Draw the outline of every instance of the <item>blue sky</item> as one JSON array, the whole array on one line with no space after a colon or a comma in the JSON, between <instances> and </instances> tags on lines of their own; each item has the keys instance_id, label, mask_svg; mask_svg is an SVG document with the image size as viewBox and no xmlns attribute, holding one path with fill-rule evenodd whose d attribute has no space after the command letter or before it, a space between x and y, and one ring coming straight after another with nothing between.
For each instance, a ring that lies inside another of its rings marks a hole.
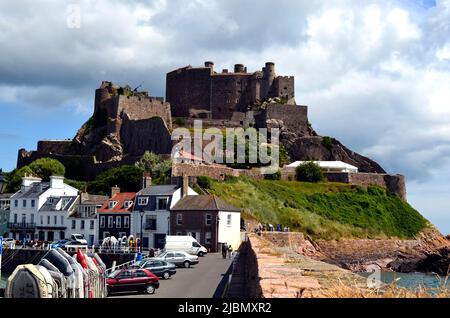
<instances>
[{"instance_id":1,"label":"blue sky","mask_svg":"<svg viewBox=\"0 0 450 318\"><path fill-rule=\"evenodd\" d=\"M312 1L252 1L167 1L163 0L147 1L83 0L70 2L81 6L81 28L67 28L67 20L71 12L62 1L25 1L0 3L0 158L0 168L10 170L15 168L18 148L35 149L38 140L72 138L80 126L92 114L94 90L103 79L136 87L144 80L143 87L153 95L164 96L165 73L175 68L189 64L200 65L206 60L214 60L216 69L231 68L234 63L243 63L251 70L260 69L267 60L276 62L277 73L296 76L296 101L309 106L310 121L320 134L336 137L350 148L376 160L390 172L406 174L408 181L408 197L410 202L445 233L450 233L450 159L450 59L450 0Z\"/></svg>"}]
</instances>

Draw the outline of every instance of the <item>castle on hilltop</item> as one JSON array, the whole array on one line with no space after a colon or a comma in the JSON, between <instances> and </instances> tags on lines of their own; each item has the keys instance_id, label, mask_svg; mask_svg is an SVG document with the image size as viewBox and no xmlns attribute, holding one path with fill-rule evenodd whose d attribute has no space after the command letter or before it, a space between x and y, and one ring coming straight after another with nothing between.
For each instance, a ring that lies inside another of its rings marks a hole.
<instances>
[{"instance_id":1,"label":"castle on hilltop","mask_svg":"<svg viewBox=\"0 0 450 318\"><path fill-rule=\"evenodd\" d=\"M203 67L196 67L188 66L169 72L166 77L166 101L171 104L172 116L179 117L232 120L247 112L249 106L256 102L270 98L280 98L285 104L295 104L294 97L295 97L294 76L275 76L275 63L267 62L261 70L249 74L243 64L234 64L234 72L229 72L226 68L219 73L214 70L214 62L206 61Z\"/></svg>"},{"instance_id":2,"label":"castle on hilltop","mask_svg":"<svg viewBox=\"0 0 450 318\"><path fill-rule=\"evenodd\" d=\"M249 73L243 64L235 64L233 73L225 69L220 72L214 71L214 63L208 61L201 67L186 66L169 72L166 76L166 98L151 96L147 91L139 91L128 86L119 86L104 80L95 92L94 111L92 116L78 131L73 140L39 140L36 151L19 150L17 164L18 169L39 158L50 157L60 160L66 167L66 177L81 180L90 180L103 171L125 164L135 164L147 150L169 159L175 141L170 140L173 127L182 127L191 128L195 119L202 119L203 127L233 128L237 127L278 128L280 132L280 143L290 160L342 161L357 167L360 173L369 173L365 178L378 184L386 184L393 189L398 187L394 184L404 184L401 178L387 176L382 167L372 160L349 149L334 138L319 136L313 129L308 120L308 107L295 104L294 76L276 76L274 63L268 61L261 70ZM213 167L215 173L219 171L218 167Z\"/></svg>"}]
</instances>

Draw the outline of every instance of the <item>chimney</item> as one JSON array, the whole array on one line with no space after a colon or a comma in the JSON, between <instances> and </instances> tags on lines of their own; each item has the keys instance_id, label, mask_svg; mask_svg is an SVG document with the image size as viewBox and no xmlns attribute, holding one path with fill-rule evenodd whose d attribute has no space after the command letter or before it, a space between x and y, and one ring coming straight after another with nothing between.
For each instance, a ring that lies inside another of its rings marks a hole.
<instances>
[{"instance_id":1,"label":"chimney","mask_svg":"<svg viewBox=\"0 0 450 318\"><path fill-rule=\"evenodd\" d=\"M50 176L50 188L57 189L63 189L64 187L64 177L62 176Z\"/></svg>"},{"instance_id":2,"label":"chimney","mask_svg":"<svg viewBox=\"0 0 450 318\"><path fill-rule=\"evenodd\" d=\"M151 186L152 180L150 173L146 172L143 173L141 188L143 189L147 188Z\"/></svg>"},{"instance_id":3,"label":"chimney","mask_svg":"<svg viewBox=\"0 0 450 318\"><path fill-rule=\"evenodd\" d=\"M84 203L83 202L88 200L89 198L89 194L87 192L83 191L80 194L80 203Z\"/></svg>"},{"instance_id":4,"label":"chimney","mask_svg":"<svg viewBox=\"0 0 450 318\"><path fill-rule=\"evenodd\" d=\"M120 187L118 187L117 185L111 188L111 198L116 194L120 193Z\"/></svg>"},{"instance_id":5,"label":"chimney","mask_svg":"<svg viewBox=\"0 0 450 318\"><path fill-rule=\"evenodd\" d=\"M189 180L188 176L184 175L182 177L181 194L181 198L183 198L187 196L188 194Z\"/></svg>"},{"instance_id":6,"label":"chimney","mask_svg":"<svg viewBox=\"0 0 450 318\"><path fill-rule=\"evenodd\" d=\"M244 69L244 65L242 64L235 64L234 67L234 73L243 73L245 68Z\"/></svg>"},{"instance_id":7,"label":"chimney","mask_svg":"<svg viewBox=\"0 0 450 318\"><path fill-rule=\"evenodd\" d=\"M25 175L22 179L22 184L21 189L22 191L26 191L30 188L33 183L40 182L42 181L42 179L30 176Z\"/></svg>"},{"instance_id":8,"label":"chimney","mask_svg":"<svg viewBox=\"0 0 450 318\"><path fill-rule=\"evenodd\" d=\"M214 63L211 61L206 61L204 64L206 68L210 68L211 70L212 71L213 71Z\"/></svg>"}]
</instances>

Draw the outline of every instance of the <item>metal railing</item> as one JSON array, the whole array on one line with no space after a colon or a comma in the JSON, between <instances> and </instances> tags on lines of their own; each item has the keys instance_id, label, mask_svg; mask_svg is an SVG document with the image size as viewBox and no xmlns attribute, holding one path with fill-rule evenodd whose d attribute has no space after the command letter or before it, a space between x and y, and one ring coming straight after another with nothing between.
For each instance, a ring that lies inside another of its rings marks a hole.
<instances>
[{"instance_id":1,"label":"metal railing","mask_svg":"<svg viewBox=\"0 0 450 318\"><path fill-rule=\"evenodd\" d=\"M31 229L36 228L36 223L18 222L8 222L8 225L7 225L9 229Z\"/></svg>"}]
</instances>

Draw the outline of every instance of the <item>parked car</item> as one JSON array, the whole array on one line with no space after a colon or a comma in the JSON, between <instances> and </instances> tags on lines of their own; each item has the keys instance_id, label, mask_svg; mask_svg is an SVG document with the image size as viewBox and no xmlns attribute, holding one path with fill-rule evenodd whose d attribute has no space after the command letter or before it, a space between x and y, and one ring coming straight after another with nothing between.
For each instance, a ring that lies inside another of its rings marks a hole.
<instances>
[{"instance_id":1,"label":"parked car","mask_svg":"<svg viewBox=\"0 0 450 318\"><path fill-rule=\"evenodd\" d=\"M149 294L154 294L155 290L159 288L159 280L157 276L147 269L140 269L120 269L116 270L109 275L107 279L107 287L108 295L118 292L125 292L134 291L145 292Z\"/></svg>"},{"instance_id":2,"label":"parked car","mask_svg":"<svg viewBox=\"0 0 450 318\"><path fill-rule=\"evenodd\" d=\"M150 260L146 260L138 262L134 265L134 268L144 268L151 271L155 275L164 279L168 279L172 276L176 274L176 265L161 260L149 259Z\"/></svg>"},{"instance_id":3,"label":"parked car","mask_svg":"<svg viewBox=\"0 0 450 318\"><path fill-rule=\"evenodd\" d=\"M54 242L53 242L50 244L50 248L56 249L57 248L64 248L66 244L70 244L70 241L66 239L62 240L61 240Z\"/></svg>"},{"instance_id":4,"label":"parked car","mask_svg":"<svg viewBox=\"0 0 450 318\"><path fill-rule=\"evenodd\" d=\"M3 246L6 247L11 248L14 244L15 246L15 239L11 238L3 238L2 243Z\"/></svg>"},{"instance_id":5,"label":"parked car","mask_svg":"<svg viewBox=\"0 0 450 318\"><path fill-rule=\"evenodd\" d=\"M187 253L183 251L166 251L157 257L151 259L154 260L159 260L171 263L177 266L182 267L188 268L192 265L198 264L199 262L198 256L192 255Z\"/></svg>"},{"instance_id":6,"label":"parked car","mask_svg":"<svg viewBox=\"0 0 450 318\"><path fill-rule=\"evenodd\" d=\"M193 237L189 235L184 236L170 235L166 236L165 251L183 251L187 253L200 256L200 257L204 255L208 252L206 248L198 243L198 241Z\"/></svg>"},{"instance_id":7,"label":"parked car","mask_svg":"<svg viewBox=\"0 0 450 318\"><path fill-rule=\"evenodd\" d=\"M86 239L85 239L83 234L72 234L70 238L73 241L75 241L83 245L87 245L88 244ZM74 245L73 243L72 245Z\"/></svg>"}]
</instances>

